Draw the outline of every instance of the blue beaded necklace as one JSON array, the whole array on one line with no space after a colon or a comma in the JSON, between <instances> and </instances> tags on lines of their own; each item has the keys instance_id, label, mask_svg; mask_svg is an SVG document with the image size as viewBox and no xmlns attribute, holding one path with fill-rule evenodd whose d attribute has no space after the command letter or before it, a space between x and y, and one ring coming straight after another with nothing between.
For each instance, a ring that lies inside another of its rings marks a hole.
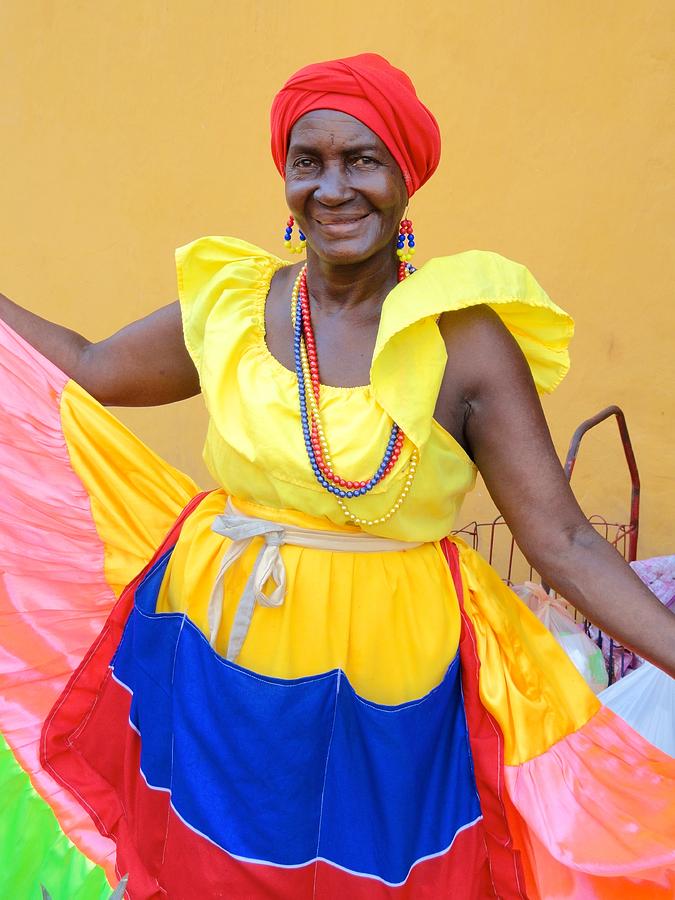
<instances>
[{"instance_id":1,"label":"blue beaded necklace","mask_svg":"<svg viewBox=\"0 0 675 900\"><path fill-rule=\"evenodd\" d=\"M318 397L309 396L313 390L318 395L319 377L310 316L305 265L296 280L292 294L293 341L294 361L298 384L299 407L304 441L311 468L318 483L327 491L342 499L349 499L367 494L390 472L400 452L404 436L397 424L393 423L389 439L381 462L374 474L367 481L353 482L337 477L324 460L320 444L312 428L312 423L320 429L318 418ZM413 273L415 269L411 264L402 262L399 268L399 281ZM310 372L307 358L308 344L314 355L315 377Z\"/></svg>"}]
</instances>

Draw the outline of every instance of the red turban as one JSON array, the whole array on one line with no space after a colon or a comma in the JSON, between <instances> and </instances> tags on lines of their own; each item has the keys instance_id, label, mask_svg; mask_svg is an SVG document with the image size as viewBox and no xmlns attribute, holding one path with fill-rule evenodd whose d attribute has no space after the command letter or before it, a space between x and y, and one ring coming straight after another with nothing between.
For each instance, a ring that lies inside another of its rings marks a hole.
<instances>
[{"instance_id":1,"label":"red turban","mask_svg":"<svg viewBox=\"0 0 675 900\"><path fill-rule=\"evenodd\" d=\"M275 97L271 110L272 154L277 169L284 176L290 132L296 121L307 112L322 109L336 110L351 115L371 129L384 143L400 167L410 196L429 179L437 167L440 156L440 132L434 116L418 99L413 84L405 73L389 64L384 58L376 54L367 53L351 57L306 66L293 75Z\"/></svg>"}]
</instances>

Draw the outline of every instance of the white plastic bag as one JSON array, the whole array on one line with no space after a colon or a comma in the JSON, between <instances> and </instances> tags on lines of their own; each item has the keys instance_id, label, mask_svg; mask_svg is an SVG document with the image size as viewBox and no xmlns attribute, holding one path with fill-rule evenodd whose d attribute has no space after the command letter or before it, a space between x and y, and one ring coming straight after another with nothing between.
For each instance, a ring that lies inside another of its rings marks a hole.
<instances>
[{"instance_id":1,"label":"white plastic bag","mask_svg":"<svg viewBox=\"0 0 675 900\"><path fill-rule=\"evenodd\" d=\"M649 742L670 755L675 757L675 679L646 661L642 666L600 693L598 698L623 719L636 731Z\"/></svg>"},{"instance_id":2,"label":"white plastic bag","mask_svg":"<svg viewBox=\"0 0 675 900\"><path fill-rule=\"evenodd\" d=\"M550 596L538 585L532 582L512 588L518 595L550 631L567 654L589 686L597 694L608 686L608 676L602 651L585 633L582 627L576 623L565 607L564 602Z\"/></svg>"}]
</instances>

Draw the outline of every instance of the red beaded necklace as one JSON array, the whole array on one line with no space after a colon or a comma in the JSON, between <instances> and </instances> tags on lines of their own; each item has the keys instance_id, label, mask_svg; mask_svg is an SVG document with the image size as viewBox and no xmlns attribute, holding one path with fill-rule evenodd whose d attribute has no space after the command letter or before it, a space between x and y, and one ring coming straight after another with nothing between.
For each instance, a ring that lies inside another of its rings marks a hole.
<instances>
[{"instance_id":1,"label":"red beaded necklace","mask_svg":"<svg viewBox=\"0 0 675 900\"><path fill-rule=\"evenodd\" d=\"M390 437L382 461L373 476L366 481L347 479L335 473L332 465L319 411L320 401L320 379L317 349L311 322L311 312L305 265L301 271L294 285L291 307L294 331L294 352L298 382L301 419L307 453L317 481L328 491L334 494L345 515L355 523L371 525L389 518L396 510L409 490L417 462L417 452L413 451L404 490L392 509L383 517L374 521L364 520L347 510L344 500L367 493L392 471L400 455L406 437L397 424L393 423ZM398 282L402 281L416 270L408 263L401 260L398 269Z\"/></svg>"}]
</instances>

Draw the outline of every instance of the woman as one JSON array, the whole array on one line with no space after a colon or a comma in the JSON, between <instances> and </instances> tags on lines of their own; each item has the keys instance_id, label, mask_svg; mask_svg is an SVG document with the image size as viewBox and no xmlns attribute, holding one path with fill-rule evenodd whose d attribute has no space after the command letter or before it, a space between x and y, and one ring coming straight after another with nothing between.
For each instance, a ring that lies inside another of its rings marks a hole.
<instances>
[{"instance_id":1,"label":"woman","mask_svg":"<svg viewBox=\"0 0 675 900\"><path fill-rule=\"evenodd\" d=\"M180 301L95 346L4 301L1 315L36 351L8 330L3 335L6 397L3 413L11 425L3 519L17 546L34 549L7 590L17 656L43 679L39 700L14 674L14 751L27 769L36 753L38 724L47 713L34 782L78 845L101 863L112 850L85 825L80 806L116 845L117 872L129 872L131 897L669 897L675 889L671 761L599 705L557 645L475 553L447 535L478 467L520 545L540 573L600 626L671 673L675 672L675 621L586 522L561 472L537 397L564 377L572 324L523 267L490 253L474 252L431 261L414 273L408 200L436 169L440 151L438 127L406 76L379 57L369 54L305 68L293 76L274 100L271 145L291 212L286 239L297 221L308 261L291 266L236 238L205 238L177 251ZM211 415L205 457L221 488L205 496L144 448L96 404L156 404L188 397L201 388ZM22 576L76 623L53 637L54 622L35 626ZM44 489L25 488L31 465L42 467ZM51 646L51 669L34 657L42 639ZM64 675L94 642L62 694ZM121 597L101 632L113 591Z\"/></svg>"}]
</instances>

